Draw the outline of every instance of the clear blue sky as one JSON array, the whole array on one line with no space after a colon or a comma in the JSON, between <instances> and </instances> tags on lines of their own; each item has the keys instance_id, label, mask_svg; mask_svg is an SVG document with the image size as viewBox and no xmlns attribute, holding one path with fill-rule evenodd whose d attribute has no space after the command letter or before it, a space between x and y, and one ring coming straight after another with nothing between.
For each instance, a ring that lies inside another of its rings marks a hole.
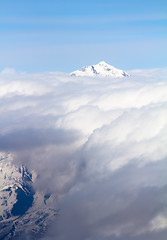
<instances>
[{"instance_id":1,"label":"clear blue sky","mask_svg":"<svg viewBox=\"0 0 167 240\"><path fill-rule=\"evenodd\" d=\"M167 0L111 0L58 0L0 0L0 70L8 67L12 67L19 71L35 72L40 71L60 71L69 72L86 65L95 64L103 60L116 67L124 69L165 67L167 64Z\"/></svg>"}]
</instances>

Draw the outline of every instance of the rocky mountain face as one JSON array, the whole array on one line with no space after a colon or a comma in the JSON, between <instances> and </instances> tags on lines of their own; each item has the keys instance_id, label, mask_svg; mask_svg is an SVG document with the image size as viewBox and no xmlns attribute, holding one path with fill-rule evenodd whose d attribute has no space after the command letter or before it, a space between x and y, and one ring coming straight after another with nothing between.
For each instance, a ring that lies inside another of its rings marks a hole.
<instances>
[{"instance_id":1,"label":"rocky mountain face","mask_svg":"<svg viewBox=\"0 0 167 240\"><path fill-rule=\"evenodd\" d=\"M28 239L37 239L43 236L48 227L50 222L55 218L58 212L52 205L53 198L52 194L44 193L40 193L36 191L33 187L33 182L35 178L35 173L31 173L25 166L16 167L12 162L12 156L8 153L0 153L0 239L6 239L4 240L15 239L27 239L24 237L28 235Z\"/></svg>"}]
</instances>

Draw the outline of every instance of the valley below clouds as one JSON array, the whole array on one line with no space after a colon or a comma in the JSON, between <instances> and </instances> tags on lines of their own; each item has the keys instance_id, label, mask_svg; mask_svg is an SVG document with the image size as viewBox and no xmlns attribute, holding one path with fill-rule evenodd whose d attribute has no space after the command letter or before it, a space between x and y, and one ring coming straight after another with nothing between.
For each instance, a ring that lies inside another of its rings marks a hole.
<instances>
[{"instance_id":1,"label":"valley below clouds","mask_svg":"<svg viewBox=\"0 0 167 240\"><path fill-rule=\"evenodd\" d=\"M167 69L129 70L129 76L120 78L77 77L62 73L47 72L30 74L17 72L13 69L5 69L0 74L0 150L2 154L10 153L10 163L17 167L24 166L36 176L33 181L32 186L35 192L44 196L48 207L60 211L49 223L44 235L39 237L46 240L56 239L61 240L155 240L165 240L167 235L167 141ZM31 229L31 224L29 230L23 238L28 239ZM17 238L13 232L13 240Z\"/></svg>"}]
</instances>

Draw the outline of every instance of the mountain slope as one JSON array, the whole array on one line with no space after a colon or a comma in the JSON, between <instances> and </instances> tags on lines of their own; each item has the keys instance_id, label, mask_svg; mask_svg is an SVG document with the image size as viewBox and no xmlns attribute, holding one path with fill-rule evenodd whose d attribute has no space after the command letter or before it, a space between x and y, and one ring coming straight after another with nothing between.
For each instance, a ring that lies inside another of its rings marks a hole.
<instances>
[{"instance_id":1,"label":"mountain slope","mask_svg":"<svg viewBox=\"0 0 167 240\"><path fill-rule=\"evenodd\" d=\"M69 74L72 76L88 76L92 77L96 76L103 77L113 77L111 78L119 77L123 77L128 76L128 73L127 73L122 70L116 68L108 64L103 61L95 65L90 66L81 68L80 70L77 70Z\"/></svg>"},{"instance_id":2,"label":"mountain slope","mask_svg":"<svg viewBox=\"0 0 167 240\"><path fill-rule=\"evenodd\" d=\"M58 213L58 211L52 205L52 201L54 197L50 194L41 193L37 191L33 188L33 182L35 178L35 173L31 173L25 166L16 167L12 162L12 156L9 154L0 152L0 239L8 240L13 239L19 240L20 239L25 239L25 236L29 236L26 239L37 239L43 236L51 222L54 220Z\"/></svg>"}]
</instances>

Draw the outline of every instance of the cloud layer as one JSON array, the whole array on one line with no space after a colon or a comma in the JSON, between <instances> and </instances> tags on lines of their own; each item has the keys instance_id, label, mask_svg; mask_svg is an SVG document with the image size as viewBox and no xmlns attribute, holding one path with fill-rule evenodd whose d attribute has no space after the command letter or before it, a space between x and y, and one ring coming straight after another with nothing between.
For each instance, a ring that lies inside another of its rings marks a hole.
<instances>
[{"instance_id":1,"label":"cloud layer","mask_svg":"<svg viewBox=\"0 0 167 240\"><path fill-rule=\"evenodd\" d=\"M56 197L55 204L60 210L60 214L49 230L46 239L75 240L105 240L112 239L117 240L166 239L167 229L167 204L166 197L167 181L166 176L167 166L166 162L167 152L166 148L167 140L167 94L166 69L136 70L130 72L130 77L113 79L80 78L72 77L59 73L47 73L35 74L17 73L12 69L6 69L0 73L0 124L1 128L0 139L0 152L10 151L13 155L15 164L26 164L30 170L35 170L38 176L34 186L38 191L53 193Z\"/></svg>"}]
</instances>

